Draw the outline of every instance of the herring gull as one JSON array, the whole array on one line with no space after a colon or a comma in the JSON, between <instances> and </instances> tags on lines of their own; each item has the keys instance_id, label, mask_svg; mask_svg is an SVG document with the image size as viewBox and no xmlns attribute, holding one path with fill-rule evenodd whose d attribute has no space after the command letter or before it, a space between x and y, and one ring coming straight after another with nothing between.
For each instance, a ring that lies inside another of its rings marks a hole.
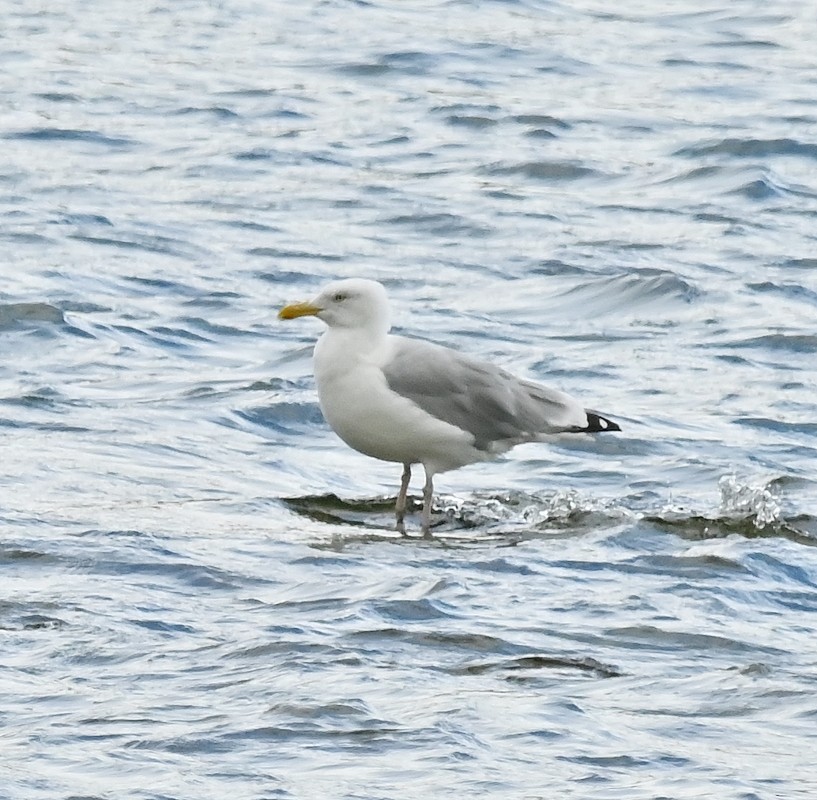
<instances>
[{"instance_id":1,"label":"herring gull","mask_svg":"<svg viewBox=\"0 0 817 800\"><path fill-rule=\"evenodd\" d=\"M314 315L328 326L314 348L314 370L321 412L335 433L352 448L371 457L404 465L396 507L397 529L405 534L404 519L412 464L422 464L425 471L422 516L422 534L430 536L433 475L494 457L521 443L545 440L550 435L566 433L581 434L620 431L619 425L591 410L561 391L521 379L492 364L427 341L390 334L390 310L384 286L370 279L347 279L330 283L312 301L289 304L278 313L281 320Z\"/></svg>"}]
</instances>

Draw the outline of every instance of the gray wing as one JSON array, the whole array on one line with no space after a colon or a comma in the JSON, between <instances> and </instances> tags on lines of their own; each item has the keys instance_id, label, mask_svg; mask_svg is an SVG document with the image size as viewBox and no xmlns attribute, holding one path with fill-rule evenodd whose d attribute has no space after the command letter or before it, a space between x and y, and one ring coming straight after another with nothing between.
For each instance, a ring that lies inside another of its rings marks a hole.
<instances>
[{"instance_id":1,"label":"gray wing","mask_svg":"<svg viewBox=\"0 0 817 800\"><path fill-rule=\"evenodd\" d=\"M500 445L532 440L543 434L587 430L589 416L579 403L563 392L518 379L503 369L430 342L393 336L393 358L383 369L389 387L435 417L471 433L479 450L494 450L493 443Z\"/></svg>"}]
</instances>

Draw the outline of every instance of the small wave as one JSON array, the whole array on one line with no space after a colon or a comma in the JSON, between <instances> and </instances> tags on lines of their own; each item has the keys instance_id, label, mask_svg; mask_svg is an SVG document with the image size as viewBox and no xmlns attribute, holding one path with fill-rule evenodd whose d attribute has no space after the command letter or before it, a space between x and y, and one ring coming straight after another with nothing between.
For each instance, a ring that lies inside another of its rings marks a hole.
<instances>
[{"instance_id":1,"label":"small wave","mask_svg":"<svg viewBox=\"0 0 817 800\"><path fill-rule=\"evenodd\" d=\"M477 114L452 114L447 117L448 124L457 127L463 127L475 130L480 130L495 127L499 121L491 117Z\"/></svg>"},{"instance_id":2,"label":"small wave","mask_svg":"<svg viewBox=\"0 0 817 800\"><path fill-rule=\"evenodd\" d=\"M137 287L137 291L141 289L147 294L152 294L159 290L170 295L183 296L196 296L195 290L188 284L163 278L153 277L145 277L137 275L123 275L121 279L134 287Z\"/></svg>"},{"instance_id":3,"label":"small wave","mask_svg":"<svg viewBox=\"0 0 817 800\"><path fill-rule=\"evenodd\" d=\"M234 306L234 301L241 297L237 292L225 291L216 291L182 301L183 306L191 308L212 309L232 309ZM228 325L225 330L233 330Z\"/></svg>"},{"instance_id":4,"label":"small wave","mask_svg":"<svg viewBox=\"0 0 817 800\"><path fill-rule=\"evenodd\" d=\"M525 136L535 139L552 139L556 138L556 134L546 128L532 128L525 132Z\"/></svg>"},{"instance_id":5,"label":"small wave","mask_svg":"<svg viewBox=\"0 0 817 800\"><path fill-rule=\"evenodd\" d=\"M34 561L52 564L59 563L59 559L55 555L44 550L4 543L0 545L0 564L6 566L19 562L29 562ZM0 605L0 611L6 611L11 605L10 601L3 601ZM26 608L30 609L31 605L26 603Z\"/></svg>"},{"instance_id":6,"label":"small wave","mask_svg":"<svg viewBox=\"0 0 817 800\"><path fill-rule=\"evenodd\" d=\"M588 276L588 270L584 267L561 260L557 259L546 259L535 263L533 265L526 268L527 274L534 276L538 275L553 276L580 275L583 276Z\"/></svg>"},{"instance_id":7,"label":"small wave","mask_svg":"<svg viewBox=\"0 0 817 800\"><path fill-rule=\"evenodd\" d=\"M196 333L185 327L175 327L167 325L158 325L150 328L150 335L156 341L172 347L185 347L199 343L212 342L213 339Z\"/></svg>"},{"instance_id":8,"label":"small wave","mask_svg":"<svg viewBox=\"0 0 817 800\"><path fill-rule=\"evenodd\" d=\"M13 246L20 245L36 245L46 247L53 246L56 240L38 233L30 231L4 231L0 233L0 238L6 241L11 242Z\"/></svg>"},{"instance_id":9,"label":"small wave","mask_svg":"<svg viewBox=\"0 0 817 800\"><path fill-rule=\"evenodd\" d=\"M416 51L396 51L381 55L376 61L350 63L337 67L338 71L349 75L361 77L374 77L394 72L412 75L422 75L428 73L438 61L433 54Z\"/></svg>"},{"instance_id":10,"label":"small wave","mask_svg":"<svg viewBox=\"0 0 817 800\"><path fill-rule=\"evenodd\" d=\"M193 339L197 335L190 329L195 329L212 338L206 339L210 341L216 338L238 336L252 336L253 332L235 326L215 323L203 317L183 317L177 321L186 327L178 334L184 336L185 332ZM228 307L228 303L217 303L211 299L206 305L210 307ZM188 304L204 305L190 300Z\"/></svg>"},{"instance_id":11,"label":"small wave","mask_svg":"<svg viewBox=\"0 0 817 800\"><path fill-rule=\"evenodd\" d=\"M24 394L1 398L0 403L10 405L17 405L30 408L54 408L65 404L69 402L66 396L51 386L44 386L37 389L27 391Z\"/></svg>"},{"instance_id":12,"label":"small wave","mask_svg":"<svg viewBox=\"0 0 817 800\"><path fill-rule=\"evenodd\" d=\"M536 114L503 116L501 107L493 104L486 105L453 104L448 106L435 107L432 111L445 113L445 120L450 125L478 129L491 128L501 123L510 122L528 126L533 130L543 130L547 128L565 128L569 127L566 123L554 117ZM548 130L549 136L554 137L553 133Z\"/></svg>"},{"instance_id":13,"label":"small wave","mask_svg":"<svg viewBox=\"0 0 817 800\"><path fill-rule=\"evenodd\" d=\"M387 74L391 69L388 64L375 62L359 62L342 65L336 69L343 74L359 77L376 77Z\"/></svg>"},{"instance_id":14,"label":"small wave","mask_svg":"<svg viewBox=\"0 0 817 800\"><path fill-rule=\"evenodd\" d=\"M34 93L33 96L50 102L55 102L78 103L82 101L79 95L71 93L57 92L44 92Z\"/></svg>"},{"instance_id":15,"label":"small wave","mask_svg":"<svg viewBox=\"0 0 817 800\"><path fill-rule=\"evenodd\" d=\"M403 624L424 621L437 620L456 616L443 604L431 598L410 599L400 598L387 598L372 602L369 611L385 622L395 624Z\"/></svg>"},{"instance_id":16,"label":"small wave","mask_svg":"<svg viewBox=\"0 0 817 800\"><path fill-rule=\"evenodd\" d=\"M713 165L701 166L689 170L685 170L681 173L661 180L661 183L670 184L680 182L692 182L704 180L708 180L722 176L727 171L724 167Z\"/></svg>"},{"instance_id":17,"label":"small wave","mask_svg":"<svg viewBox=\"0 0 817 800\"><path fill-rule=\"evenodd\" d=\"M790 138L766 139L744 138L727 138L684 147L674 152L676 156L696 158L713 155L722 155L730 157L742 158L780 156L800 156L814 159L817 158L817 144L803 142Z\"/></svg>"},{"instance_id":18,"label":"small wave","mask_svg":"<svg viewBox=\"0 0 817 800\"><path fill-rule=\"evenodd\" d=\"M757 283L748 283L746 287L759 293L778 295L790 299L807 302L813 305L817 305L817 291L808 288L800 284L794 283L776 283L772 281L765 281Z\"/></svg>"},{"instance_id":19,"label":"small wave","mask_svg":"<svg viewBox=\"0 0 817 800\"><path fill-rule=\"evenodd\" d=\"M41 127L5 134L3 138L10 140L17 140L35 142L72 142L85 143L113 148L126 148L134 146L137 142L131 138L106 135L98 131L77 129L67 129L47 127Z\"/></svg>"},{"instance_id":20,"label":"small wave","mask_svg":"<svg viewBox=\"0 0 817 800\"><path fill-rule=\"evenodd\" d=\"M568 129L572 126L562 119L548 115L536 114L520 114L510 117L513 121L523 125L533 126L535 128L549 128Z\"/></svg>"},{"instance_id":21,"label":"small wave","mask_svg":"<svg viewBox=\"0 0 817 800\"><path fill-rule=\"evenodd\" d=\"M752 200L764 200L791 196L800 197L813 197L814 193L810 188L789 181L767 167L758 165L749 165L745 164L725 164L721 165L709 164L684 171L661 180L661 184L690 183L703 182L710 186L712 191L728 196L737 196ZM738 220L720 215L698 215L699 219L735 224Z\"/></svg>"},{"instance_id":22,"label":"small wave","mask_svg":"<svg viewBox=\"0 0 817 800\"><path fill-rule=\"evenodd\" d=\"M13 303L11 304L0 304L0 330L7 330L39 323L54 324L65 324L66 320L62 311L56 307L47 303Z\"/></svg>"},{"instance_id":23,"label":"small wave","mask_svg":"<svg viewBox=\"0 0 817 800\"><path fill-rule=\"evenodd\" d=\"M244 429L248 423L254 428L270 432L285 433L291 435L301 433L308 428L314 436L315 429L321 425L323 418L316 403L282 402L235 411L231 420L224 423L231 427L237 427L232 419L237 418L243 422L238 426Z\"/></svg>"},{"instance_id":24,"label":"small wave","mask_svg":"<svg viewBox=\"0 0 817 800\"><path fill-rule=\"evenodd\" d=\"M763 170L761 173L731 189L728 194L741 196L751 200L764 200L777 197L798 196L813 197L814 193L802 186L798 186L785 181L779 176L768 170Z\"/></svg>"},{"instance_id":25,"label":"small wave","mask_svg":"<svg viewBox=\"0 0 817 800\"><path fill-rule=\"evenodd\" d=\"M639 625L630 627L614 628L607 631L609 637L618 641L620 645L632 648L648 648L657 650L684 651L698 649L710 652L715 651L740 653L757 651L772 653L783 652L776 648L752 644L726 636L678 631L650 625Z\"/></svg>"},{"instance_id":26,"label":"small wave","mask_svg":"<svg viewBox=\"0 0 817 800\"><path fill-rule=\"evenodd\" d=\"M812 437L817 436L817 422L790 422L778 419L757 416L759 417L737 417L734 421L737 425L742 425L760 430L773 431L778 433L799 434Z\"/></svg>"},{"instance_id":27,"label":"small wave","mask_svg":"<svg viewBox=\"0 0 817 800\"><path fill-rule=\"evenodd\" d=\"M240 115L231 109L221 106L194 107L190 106L177 109L174 114L179 116L198 115L203 115L213 117L220 119L234 119L239 117Z\"/></svg>"},{"instance_id":28,"label":"small wave","mask_svg":"<svg viewBox=\"0 0 817 800\"><path fill-rule=\"evenodd\" d=\"M59 423L36 423L28 421L22 421L4 418L0 417L0 427L17 430L33 430L51 433L69 433L86 434L91 432L91 429L87 427L71 425ZM11 405L18 403L25 406L25 400L18 400L13 398L10 400L6 399L0 400L3 405Z\"/></svg>"},{"instance_id":29,"label":"small wave","mask_svg":"<svg viewBox=\"0 0 817 800\"><path fill-rule=\"evenodd\" d=\"M771 181L765 178L758 178L742 185L730 191L730 194L742 196L750 200L763 200L784 195L785 193Z\"/></svg>"},{"instance_id":30,"label":"small wave","mask_svg":"<svg viewBox=\"0 0 817 800\"><path fill-rule=\"evenodd\" d=\"M619 316L625 310L631 310L663 303L680 303L688 304L697 299L701 293L696 286L675 273L656 269L636 269L629 272L576 285L554 296L562 306L566 301L581 308L583 315L612 312Z\"/></svg>"},{"instance_id":31,"label":"small wave","mask_svg":"<svg viewBox=\"0 0 817 800\"><path fill-rule=\"evenodd\" d=\"M793 258L785 260L782 264L783 267L788 268L811 270L817 268L817 258L809 257L803 258Z\"/></svg>"},{"instance_id":32,"label":"small wave","mask_svg":"<svg viewBox=\"0 0 817 800\"><path fill-rule=\"evenodd\" d=\"M89 244L122 249L131 249L189 259L190 251L186 243L165 236L135 234L116 236L97 236L77 233L71 234L69 238Z\"/></svg>"},{"instance_id":33,"label":"small wave","mask_svg":"<svg viewBox=\"0 0 817 800\"><path fill-rule=\"evenodd\" d=\"M686 509L669 507L658 514L648 514L643 517L645 521L687 539L694 540L724 538L731 535L738 535L745 538L776 537L786 538L799 544L817 545L817 518L806 515L788 517L784 515L782 499L778 488L780 481L763 481L742 479L732 473L719 478L720 505L716 513L709 515L692 513Z\"/></svg>"},{"instance_id":34,"label":"small wave","mask_svg":"<svg viewBox=\"0 0 817 800\"><path fill-rule=\"evenodd\" d=\"M394 527L394 505L397 498L376 498L354 501L344 500L334 494L284 498L282 502L289 509L314 521L339 525L390 530Z\"/></svg>"},{"instance_id":35,"label":"small wave","mask_svg":"<svg viewBox=\"0 0 817 800\"><path fill-rule=\"evenodd\" d=\"M277 259L302 260L311 260L335 262L339 262L343 260L342 256L336 254L306 251L302 250L292 250L269 247L256 247L244 251L249 255ZM300 273L288 273L289 275L300 276Z\"/></svg>"},{"instance_id":36,"label":"small wave","mask_svg":"<svg viewBox=\"0 0 817 800\"><path fill-rule=\"evenodd\" d=\"M562 119L544 114L519 114L508 116L503 116L500 107L495 105L457 104L435 107L433 111L443 114L447 124L456 127L462 127L478 130L491 128L504 123L513 123L527 127L525 135L532 137L547 138L556 138L557 134L553 131L569 129L570 125Z\"/></svg>"},{"instance_id":37,"label":"small wave","mask_svg":"<svg viewBox=\"0 0 817 800\"><path fill-rule=\"evenodd\" d=\"M667 511L657 515L645 515L644 521L663 531L676 535L683 539L694 541L726 538L730 536L737 536L748 539L779 537L802 545L817 546L817 518L805 515L801 515L780 521L760 528L756 523L757 519L750 514L744 517L736 516L732 517L691 514L687 511L674 512Z\"/></svg>"},{"instance_id":38,"label":"small wave","mask_svg":"<svg viewBox=\"0 0 817 800\"><path fill-rule=\"evenodd\" d=\"M54 220L54 224L65 225L100 225L108 227L113 227L113 222L107 217L101 214L93 213L71 212L66 211L59 214Z\"/></svg>"},{"instance_id":39,"label":"small wave","mask_svg":"<svg viewBox=\"0 0 817 800\"><path fill-rule=\"evenodd\" d=\"M7 604L0 615L0 631L10 632L44 630L57 630L67 627L69 623L58 617L49 614L32 612L29 604L23 605L18 608L13 604Z\"/></svg>"},{"instance_id":40,"label":"small wave","mask_svg":"<svg viewBox=\"0 0 817 800\"><path fill-rule=\"evenodd\" d=\"M765 39L749 39L740 37L740 38L712 43L711 47L722 48L779 48L783 47L779 43Z\"/></svg>"},{"instance_id":41,"label":"small wave","mask_svg":"<svg viewBox=\"0 0 817 800\"><path fill-rule=\"evenodd\" d=\"M606 177L601 171L574 162L541 160L512 164L496 164L485 167L480 171L486 174L494 176L520 176L534 180L546 182L561 182L592 178Z\"/></svg>"},{"instance_id":42,"label":"small wave","mask_svg":"<svg viewBox=\"0 0 817 800\"><path fill-rule=\"evenodd\" d=\"M757 336L725 343L704 345L708 347L726 347L738 349L749 348L757 348L769 350L812 355L817 349L817 334L798 334L776 333Z\"/></svg>"},{"instance_id":43,"label":"small wave","mask_svg":"<svg viewBox=\"0 0 817 800\"><path fill-rule=\"evenodd\" d=\"M518 682L522 677L521 673L525 673L529 677L534 671L549 670L565 670L589 673L596 677L619 677L624 674L614 666L604 664L591 657L585 658L574 658L544 655L525 655L517 657L495 661L482 661L446 669L451 674L466 676L493 673L505 674Z\"/></svg>"},{"instance_id":44,"label":"small wave","mask_svg":"<svg viewBox=\"0 0 817 800\"><path fill-rule=\"evenodd\" d=\"M386 224L414 227L422 232L440 236L450 236L487 237L492 232L487 226L477 225L458 215L447 213L419 213L404 214L381 220Z\"/></svg>"}]
</instances>

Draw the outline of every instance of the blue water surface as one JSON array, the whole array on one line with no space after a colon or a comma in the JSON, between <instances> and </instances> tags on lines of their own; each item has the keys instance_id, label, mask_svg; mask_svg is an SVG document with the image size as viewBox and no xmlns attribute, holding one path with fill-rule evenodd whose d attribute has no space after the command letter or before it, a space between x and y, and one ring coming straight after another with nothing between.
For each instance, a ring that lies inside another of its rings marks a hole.
<instances>
[{"instance_id":1,"label":"blue water surface","mask_svg":"<svg viewBox=\"0 0 817 800\"><path fill-rule=\"evenodd\" d=\"M810 3L712 2L467 2L463 0L136 3L6 3L3 10L0 142L0 796L3 800L198 800L298 798L792 799L816 796L817 700L817 108L813 54L817 23ZM391 512L401 468L353 453L326 427L317 404L310 359L318 320L277 321L283 303L311 297L329 278L376 277L390 290L397 329L494 361L520 376L558 386L619 421L623 433L590 441L524 445L502 459L438 476L435 537L398 536Z\"/></svg>"}]
</instances>

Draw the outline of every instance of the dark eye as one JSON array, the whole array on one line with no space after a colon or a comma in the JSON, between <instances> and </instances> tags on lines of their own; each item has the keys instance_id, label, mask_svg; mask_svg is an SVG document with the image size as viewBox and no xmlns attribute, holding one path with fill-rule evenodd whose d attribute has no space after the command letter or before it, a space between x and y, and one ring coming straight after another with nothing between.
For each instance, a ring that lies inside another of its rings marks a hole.
<instances>
[{"instance_id":1,"label":"dark eye","mask_svg":"<svg viewBox=\"0 0 817 800\"><path fill-rule=\"evenodd\" d=\"M347 298L347 295L341 292L339 292L334 295L333 300L337 302L341 302Z\"/></svg>"}]
</instances>

